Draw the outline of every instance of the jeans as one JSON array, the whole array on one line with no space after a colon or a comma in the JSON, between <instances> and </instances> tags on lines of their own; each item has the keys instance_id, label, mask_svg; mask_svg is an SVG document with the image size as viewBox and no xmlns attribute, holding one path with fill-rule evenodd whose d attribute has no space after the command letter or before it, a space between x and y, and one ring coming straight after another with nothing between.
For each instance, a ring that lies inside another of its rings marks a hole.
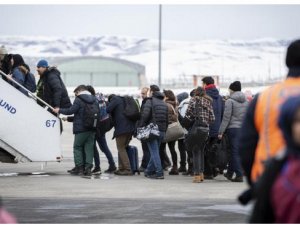
<instances>
[{"instance_id":1,"label":"jeans","mask_svg":"<svg viewBox=\"0 0 300 225\"><path fill-rule=\"evenodd\" d=\"M159 149L161 142L164 138L165 136L165 132L160 132L160 137L154 139L146 142L148 146L150 154L150 159L149 163L145 172L145 174L151 175L156 173L157 176L163 176L163 170L161 164L160 156L159 153Z\"/></svg>"},{"instance_id":2,"label":"jeans","mask_svg":"<svg viewBox=\"0 0 300 225\"><path fill-rule=\"evenodd\" d=\"M75 134L73 149L74 153L74 157L75 165L78 166L85 166L85 168L92 168L93 166L94 149L94 144L95 132L82 132L84 133Z\"/></svg>"},{"instance_id":3,"label":"jeans","mask_svg":"<svg viewBox=\"0 0 300 225\"><path fill-rule=\"evenodd\" d=\"M143 141L141 142L142 146L143 154L141 165L141 168L142 166L145 170L146 169L150 160L150 154L147 143Z\"/></svg>"},{"instance_id":4,"label":"jeans","mask_svg":"<svg viewBox=\"0 0 300 225\"><path fill-rule=\"evenodd\" d=\"M96 140L98 144L100 149L105 155L108 160L109 166L110 167L115 167L115 163L111 152L107 144L105 134L102 134L99 136L96 135L95 141L94 152L94 158L95 166L96 168L100 168L100 160L99 153L97 149L96 142Z\"/></svg>"},{"instance_id":5,"label":"jeans","mask_svg":"<svg viewBox=\"0 0 300 225\"><path fill-rule=\"evenodd\" d=\"M228 135L230 146L230 157L228 170L228 174L232 175L234 172L238 178L239 177L243 176L243 172L239 155L238 142L238 137L240 130L240 128L231 128L226 131L228 131Z\"/></svg>"},{"instance_id":6,"label":"jeans","mask_svg":"<svg viewBox=\"0 0 300 225\"><path fill-rule=\"evenodd\" d=\"M199 175L199 174L204 172L204 147L200 148L202 149L197 149L200 147L196 146L193 149L193 163L194 173L195 175Z\"/></svg>"},{"instance_id":7,"label":"jeans","mask_svg":"<svg viewBox=\"0 0 300 225\"><path fill-rule=\"evenodd\" d=\"M173 166L175 168L177 168L178 164L177 166L177 154L175 148L176 141L172 141L172 142L165 143L161 143L160 148L160 152L166 151L166 145L167 143L171 154ZM162 166L164 167L163 164Z\"/></svg>"}]
</instances>

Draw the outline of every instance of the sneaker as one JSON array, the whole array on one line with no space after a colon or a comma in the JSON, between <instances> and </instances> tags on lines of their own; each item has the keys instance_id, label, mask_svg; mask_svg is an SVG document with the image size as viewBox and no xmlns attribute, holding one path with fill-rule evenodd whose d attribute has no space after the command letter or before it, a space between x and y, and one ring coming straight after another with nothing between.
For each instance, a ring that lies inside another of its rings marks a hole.
<instances>
[{"instance_id":1,"label":"sneaker","mask_svg":"<svg viewBox=\"0 0 300 225\"><path fill-rule=\"evenodd\" d=\"M84 173L84 177L85 176L89 177L93 175L92 174L91 168L86 168Z\"/></svg>"},{"instance_id":2,"label":"sneaker","mask_svg":"<svg viewBox=\"0 0 300 225\"><path fill-rule=\"evenodd\" d=\"M183 173L188 171L187 170L185 166L180 166L178 170L179 173Z\"/></svg>"},{"instance_id":3,"label":"sneaker","mask_svg":"<svg viewBox=\"0 0 300 225\"><path fill-rule=\"evenodd\" d=\"M230 181L234 182L243 182L243 176L236 176L235 178Z\"/></svg>"},{"instance_id":4,"label":"sneaker","mask_svg":"<svg viewBox=\"0 0 300 225\"><path fill-rule=\"evenodd\" d=\"M75 165L75 167L69 170L66 171L69 173L71 173L75 171L76 167Z\"/></svg>"},{"instance_id":5,"label":"sneaker","mask_svg":"<svg viewBox=\"0 0 300 225\"><path fill-rule=\"evenodd\" d=\"M147 178L154 179L164 179L164 175L158 175L154 174L152 175L151 175Z\"/></svg>"},{"instance_id":6,"label":"sneaker","mask_svg":"<svg viewBox=\"0 0 300 225\"><path fill-rule=\"evenodd\" d=\"M103 172L107 173L112 173L116 171L118 169L114 166L109 166L109 168Z\"/></svg>"},{"instance_id":7,"label":"sneaker","mask_svg":"<svg viewBox=\"0 0 300 225\"><path fill-rule=\"evenodd\" d=\"M131 171L129 170L117 170L113 173L116 175L125 176L132 176L133 175Z\"/></svg>"},{"instance_id":8,"label":"sneaker","mask_svg":"<svg viewBox=\"0 0 300 225\"><path fill-rule=\"evenodd\" d=\"M225 174L224 172L224 178L225 176L228 180L232 181L233 177L233 174L229 174L227 171Z\"/></svg>"},{"instance_id":9,"label":"sneaker","mask_svg":"<svg viewBox=\"0 0 300 225\"><path fill-rule=\"evenodd\" d=\"M96 167L90 172L94 175L100 175L101 173L101 169L98 167Z\"/></svg>"},{"instance_id":10,"label":"sneaker","mask_svg":"<svg viewBox=\"0 0 300 225\"><path fill-rule=\"evenodd\" d=\"M82 166L76 166L73 171L72 169L70 172L70 174L75 175L83 176L82 175L84 174L84 170Z\"/></svg>"}]
</instances>

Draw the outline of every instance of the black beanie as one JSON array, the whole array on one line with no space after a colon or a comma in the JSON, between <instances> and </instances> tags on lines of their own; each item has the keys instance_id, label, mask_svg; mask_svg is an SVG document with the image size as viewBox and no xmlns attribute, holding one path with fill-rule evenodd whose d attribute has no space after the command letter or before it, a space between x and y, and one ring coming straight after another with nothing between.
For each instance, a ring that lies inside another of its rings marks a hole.
<instances>
[{"instance_id":1,"label":"black beanie","mask_svg":"<svg viewBox=\"0 0 300 225\"><path fill-rule=\"evenodd\" d=\"M160 91L160 88L156 85L150 85L150 89L153 93L154 92Z\"/></svg>"},{"instance_id":2,"label":"black beanie","mask_svg":"<svg viewBox=\"0 0 300 225\"><path fill-rule=\"evenodd\" d=\"M240 81L234 81L234 82L230 84L229 89L235 92L237 91L241 91L241 85Z\"/></svg>"},{"instance_id":3,"label":"black beanie","mask_svg":"<svg viewBox=\"0 0 300 225\"><path fill-rule=\"evenodd\" d=\"M300 40L295 40L297 41L292 42L289 46L287 50L286 60L286 64L288 68L291 68L300 67Z\"/></svg>"}]
</instances>

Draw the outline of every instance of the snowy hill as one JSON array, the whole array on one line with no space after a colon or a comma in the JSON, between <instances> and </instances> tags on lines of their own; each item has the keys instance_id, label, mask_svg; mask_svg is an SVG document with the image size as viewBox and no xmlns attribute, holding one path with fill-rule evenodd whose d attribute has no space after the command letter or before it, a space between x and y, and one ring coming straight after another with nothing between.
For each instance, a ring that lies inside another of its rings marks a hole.
<instances>
[{"instance_id":1,"label":"snowy hill","mask_svg":"<svg viewBox=\"0 0 300 225\"><path fill-rule=\"evenodd\" d=\"M162 41L162 69L163 81L174 79L181 75L205 74L216 75L221 75L221 81L231 81L237 79L247 82L253 81L264 82L271 80L282 79L286 73L286 68L284 63L286 47L291 40L277 40L268 38L248 41L238 40L203 40L196 42ZM0 36L0 45L5 45L10 53L18 53L26 57L37 57L76 56L101 56L114 57L124 59L142 64L146 66L146 75L150 81L157 79L158 63L158 40L130 37L118 37L114 36L88 37L24 37Z\"/></svg>"}]
</instances>

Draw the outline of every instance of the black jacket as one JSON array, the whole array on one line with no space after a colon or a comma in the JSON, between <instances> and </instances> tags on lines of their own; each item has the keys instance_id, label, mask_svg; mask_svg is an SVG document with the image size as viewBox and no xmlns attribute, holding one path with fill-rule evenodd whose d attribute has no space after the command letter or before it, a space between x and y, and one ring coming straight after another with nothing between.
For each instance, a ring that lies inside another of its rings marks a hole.
<instances>
[{"instance_id":1,"label":"black jacket","mask_svg":"<svg viewBox=\"0 0 300 225\"><path fill-rule=\"evenodd\" d=\"M80 98L78 97L76 97L72 106L68 108L61 108L59 111L59 113L66 115L70 115L74 114L73 123L73 133L76 134L84 132L91 131L91 130L85 128L84 125L84 116L85 102L84 104L83 99L84 101L91 104L98 100L96 98L96 97L91 95L90 93L86 91L87 92L83 92L80 94ZM83 100L80 99L81 97Z\"/></svg>"},{"instance_id":2,"label":"black jacket","mask_svg":"<svg viewBox=\"0 0 300 225\"><path fill-rule=\"evenodd\" d=\"M106 111L107 109L107 113L111 114L113 121L115 129L113 138L121 135L128 134L133 134L133 133L135 129L135 123L127 118L124 114L125 103L123 98L119 96L114 96L110 101L107 106Z\"/></svg>"},{"instance_id":3,"label":"black jacket","mask_svg":"<svg viewBox=\"0 0 300 225\"><path fill-rule=\"evenodd\" d=\"M142 108L140 121L138 122L138 126L140 127L148 125L150 123L155 121L158 126L160 131L165 132L166 132L168 125L168 108L167 104L163 101L164 97L164 95L160 92L154 92L152 98L148 98ZM154 113L153 113L155 118L153 120L152 113L152 108L153 106Z\"/></svg>"},{"instance_id":4,"label":"black jacket","mask_svg":"<svg viewBox=\"0 0 300 225\"><path fill-rule=\"evenodd\" d=\"M65 108L69 108L72 105L66 88L60 76L60 72L55 68L51 66L42 76L42 81L44 86L43 91L43 100L49 104L53 107Z\"/></svg>"}]
</instances>

